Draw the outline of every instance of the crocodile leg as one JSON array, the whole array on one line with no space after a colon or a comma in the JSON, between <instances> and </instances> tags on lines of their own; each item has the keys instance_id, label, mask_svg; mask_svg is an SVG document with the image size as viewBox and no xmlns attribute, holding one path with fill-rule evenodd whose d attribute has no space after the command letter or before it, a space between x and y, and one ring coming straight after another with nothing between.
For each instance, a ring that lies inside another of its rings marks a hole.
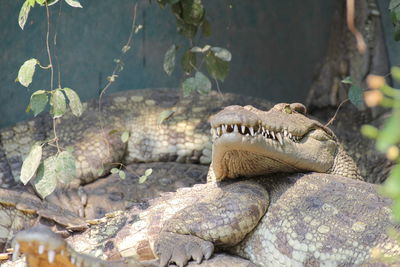
<instances>
[{"instance_id":1,"label":"crocodile leg","mask_svg":"<svg viewBox=\"0 0 400 267\"><path fill-rule=\"evenodd\" d=\"M170 262L174 262L181 266L185 265L192 257L199 264L203 258L208 259L213 253L214 245L223 247L237 245L257 224L266 211L269 203L268 192L262 187L255 183L246 181L219 188L220 192L212 197L204 196L204 200L181 210L176 214L164 225L158 238L155 243L155 252L160 258L160 265L165 266Z\"/></svg>"}]
</instances>

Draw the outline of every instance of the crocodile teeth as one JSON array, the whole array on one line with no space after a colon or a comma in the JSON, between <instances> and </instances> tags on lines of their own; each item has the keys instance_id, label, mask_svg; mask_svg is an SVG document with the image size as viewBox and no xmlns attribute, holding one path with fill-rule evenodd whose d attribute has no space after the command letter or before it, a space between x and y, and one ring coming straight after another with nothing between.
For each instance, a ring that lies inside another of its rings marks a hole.
<instances>
[{"instance_id":1,"label":"crocodile teeth","mask_svg":"<svg viewBox=\"0 0 400 267\"><path fill-rule=\"evenodd\" d=\"M290 132L288 135L291 140L292 138L292 134Z\"/></svg>"},{"instance_id":2,"label":"crocodile teeth","mask_svg":"<svg viewBox=\"0 0 400 267\"><path fill-rule=\"evenodd\" d=\"M222 133L221 128L219 127L216 128L217 134L217 136L220 136Z\"/></svg>"},{"instance_id":3,"label":"crocodile teeth","mask_svg":"<svg viewBox=\"0 0 400 267\"><path fill-rule=\"evenodd\" d=\"M38 250L38 254L43 254L45 249L45 246L43 245L39 245Z\"/></svg>"},{"instance_id":4,"label":"crocodile teeth","mask_svg":"<svg viewBox=\"0 0 400 267\"><path fill-rule=\"evenodd\" d=\"M233 128L233 131L236 133L238 133L238 126L235 124Z\"/></svg>"},{"instance_id":5,"label":"crocodile teeth","mask_svg":"<svg viewBox=\"0 0 400 267\"><path fill-rule=\"evenodd\" d=\"M284 130L284 137L287 137L288 135L288 134L287 130Z\"/></svg>"},{"instance_id":6,"label":"crocodile teeth","mask_svg":"<svg viewBox=\"0 0 400 267\"><path fill-rule=\"evenodd\" d=\"M241 129L242 134L246 133L245 132L246 127L243 125L242 124Z\"/></svg>"},{"instance_id":7,"label":"crocodile teeth","mask_svg":"<svg viewBox=\"0 0 400 267\"><path fill-rule=\"evenodd\" d=\"M272 136L274 140L275 138L275 134L272 130L271 133Z\"/></svg>"},{"instance_id":8,"label":"crocodile teeth","mask_svg":"<svg viewBox=\"0 0 400 267\"><path fill-rule=\"evenodd\" d=\"M20 244L17 242L16 242L13 249L12 260L13 261L17 260L17 259L19 256Z\"/></svg>"},{"instance_id":9,"label":"crocodile teeth","mask_svg":"<svg viewBox=\"0 0 400 267\"><path fill-rule=\"evenodd\" d=\"M227 125L223 124L225 125L222 125L222 133L226 133L227 129Z\"/></svg>"},{"instance_id":10,"label":"crocodile teeth","mask_svg":"<svg viewBox=\"0 0 400 267\"><path fill-rule=\"evenodd\" d=\"M254 136L254 131L253 127L249 127L250 134L253 136Z\"/></svg>"},{"instance_id":11,"label":"crocodile teeth","mask_svg":"<svg viewBox=\"0 0 400 267\"><path fill-rule=\"evenodd\" d=\"M271 135L270 134L269 130L266 130L267 135Z\"/></svg>"},{"instance_id":12,"label":"crocodile teeth","mask_svg":"<svg viewBox=\"0 0 400 267\"><path fill-rule=\"evenodd\" d=\"M48 253L48 261L49 263L53 263L55 259L56 253L54 250L49 250Z\"/></svg>"},{"instance_id":13,"label":"crocodile teeth","mask_svg":"<svg viewBox=\"0 0 400 267\"><path fill-rule=\"evenodd\" d=\"M277 135L276 134L278 140L281 145L283 145L283 140L282 136L280 132L278 132Z\"/></svg>"}]
</instances>

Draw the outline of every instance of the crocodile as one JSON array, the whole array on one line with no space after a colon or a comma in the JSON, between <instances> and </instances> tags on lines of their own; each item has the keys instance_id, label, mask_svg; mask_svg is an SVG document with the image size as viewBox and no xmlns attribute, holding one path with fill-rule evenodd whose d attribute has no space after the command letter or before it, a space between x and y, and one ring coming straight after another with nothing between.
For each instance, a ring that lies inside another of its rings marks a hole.
<instances>
[{"instance_id":1,"label":"crocodile","mask_svg":"<svg viewBox=\"0 0 400 267\"><path fill-rule=\"evenodd\" d=\"M75 117L70 111L56 121L56 125L58 141L61 148L73 147L76 160L76 184L86 184L100 177L99 169L109 170L116 163L122 163L126 165L133 162L163 162L167 161L208 164L211 162L211 145L208 122L208 117L218 111L225 105L252 103L257 107L267 109L273 107L269 101L230 93L219 94L213 91L208 94L194 94L183 98L177 89L143 89L116 93L109 96L83 103L84 111L80 117ZM48 114L42 114L31 120L20 122L13 126L0 129L0 188L14 188L18 182L23 159L28 155L31 145L38 141L51 140L54 136L52 120ZM43 153L45 158L56 152L56 148L46 145ZM130 134L127 143L121 141L121 133L126 131Z\"/></svg>"},{"instance_id":2,"label":"crocodile","mask_svg":"<svg viewBox=\"0 0 400 267\"><path fill-rule=\"evenodd\" d=\"M396 226L389 221L390 201L379 196L372 185L362 182L354 163L341 147L332 131L319 123L306 117L304 105L295 104L278 104L266 113L251 106L234 106L226 108L211 119L214 138L213 159L208 176L209 183L192 202L184 200L181 205L179 196L156 212L146 225L141 222L127 225L128 230L118 232L115 243L108 243L109 248L118 247L120 256L127 256L134 251L160 258L162 266L171 261L183 266L191 257L199 261L212 255L215 246L225 248L258 264L264 265L273 264L356 264L370 261L369 249L376 246L389 255L398 254L399 248L396 242L391 242L385 232L388 225ZM278 177L272 173L305 172L321 172L312 174L301 174L295 177L282 174ZM136 250L132 237L139 233L139 237L148 236L148 241L137 242ZM236 183L238 176L262 176ZM170 206L174 211L168 217L165 212ZM17 241L25 242L23 232ZM194 194L193 189L188 191L189 199ZM162 220L161 226L154 226ZM225 182L232 182L224 187Z\"/></svg>"}]
</instances>

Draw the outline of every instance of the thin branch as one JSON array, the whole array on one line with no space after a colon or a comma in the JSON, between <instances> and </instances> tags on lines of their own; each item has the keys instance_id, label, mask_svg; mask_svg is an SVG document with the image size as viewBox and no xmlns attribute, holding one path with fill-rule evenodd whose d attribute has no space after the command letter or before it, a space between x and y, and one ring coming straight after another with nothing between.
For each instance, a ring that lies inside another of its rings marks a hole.
<instances>
[{"instance_id":1,"label":"thin branch","mask_svg":"<svg viewBox=\"0 0 400 267\"><path fill-rule=\"evenodd\" d=\"M53 90L54 71L53 67L51 54L50 49L49 41L50 27L50 14L47 1L45 2L46 6L47 24L46 42L47 54L48 54L49 64L51 67L51 75L50 90Z\"/></svg>"},{"instance_id":2,"label":"thin branch","mask_svg":"<svg viewBox=\"0 0 400 267\"><path fill-rule=\"evenodd\" d=\"M102 89L99 97L98 106L98 111L99 117L102 136L103 136L104 140L108 145L108 153L110 153L109 148L110 150L110 147L108 139L106 138L106 134L104 128L104 122L103 117L101 113L101 108L102 98L103 96L111 85L115 80L116 75L119 70L120 69L122 60L121 59L124 53L125 54L127 53L123 51L119 58L117 63L116 64L108 82L104 88ZM137 2L134 7L133 14L133 18L132 23L131 30L127 43L123 46L125 47L129 47L132 41L133 35L135 32L137 9Z\"/></svg>"},{"instance_id":3,"label":"thin branch","mask_svg":"<svg viewBox=\"0 0 400 267\"><path fill-rule=\"evenodd\" d=\"M57 19L53 41L54 47L54 54L57 66L57 68L58 88L62 88L61 83L61 75L60 62L58 56L58 49L56 49L57 45L57 41L58 31L61 15L62 6L62 2L60 2L59 6L59 10Z\"/></svg>"},{"instance_id":4,"label":"thin branch","mask_svg":"<svg viewBox=\"0 0 400 267\"><path fill-rule=\"evenodd\" d=\"M347 102L348 101L350 100L348 99L344 99L346 100L342 101L336 110L334 115L325 125L326 127L332 124L336 118L337 115L339 110L343 104Z\"/></svg>"}]
</instances>

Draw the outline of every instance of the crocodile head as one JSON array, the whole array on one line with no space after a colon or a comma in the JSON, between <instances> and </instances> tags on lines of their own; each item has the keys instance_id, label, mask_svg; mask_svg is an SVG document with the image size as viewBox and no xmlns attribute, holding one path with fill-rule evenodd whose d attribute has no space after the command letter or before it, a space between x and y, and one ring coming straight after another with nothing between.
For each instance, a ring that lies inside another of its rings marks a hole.
<instances>
[{"instance_id":1,"label":"crocodile head","mask_svg":"<svg viewBox=\"0 0 400 267\"><path fill-rule=\"evenodd\" d=\"M213 149L211 175L208 180L220 181L225 178L235 178L241 176L251 176L281 172L315 171L315 172L340 174L346 176L357 176L357 168L349 156L345 155L335 135L329 128L314 120L306 117L306 109L304 105L297 103L287 104L281 102L268 111L263 111L250 106L229 106L210 118L211 130L213 137Z\"/></svg>"}]
</instances>

